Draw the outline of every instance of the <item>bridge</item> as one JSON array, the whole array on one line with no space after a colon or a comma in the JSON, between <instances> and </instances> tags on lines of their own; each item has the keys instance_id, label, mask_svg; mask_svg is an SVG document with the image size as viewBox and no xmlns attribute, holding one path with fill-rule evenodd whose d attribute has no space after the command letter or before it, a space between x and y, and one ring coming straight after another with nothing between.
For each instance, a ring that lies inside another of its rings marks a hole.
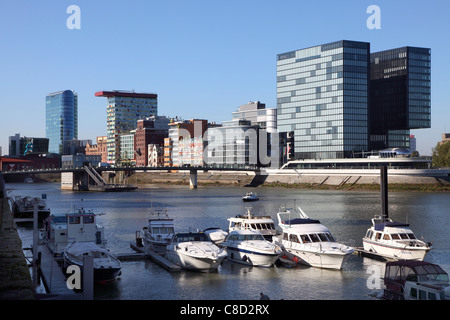
<instances>
[{"instance_id":1,"label":"bridge","mask_svg":"<svg viewBox=\"0 0 450 320\"><path fill-rule=\"evenodd\" d=\"M30 175L50 173L61 173L61 188L68 190L89 191L87 190L108 191L127 191L137 189L134 186L125 184L113 184L107 183L100 173L105 172L121 172L151 171L168 172L189 171L190 175L190 188L197 188L197 171L203 171L205 172L212 171L255 172L257 175L261 170L258 168L228 168L220 167L198 166L180 166L144 167L93 167L89 162L85 162L82 167L76 168L59 168L37 169L13 170L5 171L1 172L4 176L17 175L29 176ZM89 185L89 178L95 182L95 187Z\"/></svg>"}]
</instances>

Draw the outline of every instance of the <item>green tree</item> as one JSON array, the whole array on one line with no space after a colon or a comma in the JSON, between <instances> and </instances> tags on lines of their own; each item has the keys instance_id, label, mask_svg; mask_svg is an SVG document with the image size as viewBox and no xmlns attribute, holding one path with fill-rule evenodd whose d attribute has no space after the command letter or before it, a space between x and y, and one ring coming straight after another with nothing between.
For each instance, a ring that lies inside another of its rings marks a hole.
<instances>
[{"instance_id":1,"label":"green tree","mask_svg":"<svg viewBox=\"0 0 450 320\"><path fill-rule=\"evenodd\" d=\"M432 163L433 167L450 167L450 141L449 141L442 143L438 143L435 148L432 149L433 153L432 154Z\"/></svg>"}]
</instances>

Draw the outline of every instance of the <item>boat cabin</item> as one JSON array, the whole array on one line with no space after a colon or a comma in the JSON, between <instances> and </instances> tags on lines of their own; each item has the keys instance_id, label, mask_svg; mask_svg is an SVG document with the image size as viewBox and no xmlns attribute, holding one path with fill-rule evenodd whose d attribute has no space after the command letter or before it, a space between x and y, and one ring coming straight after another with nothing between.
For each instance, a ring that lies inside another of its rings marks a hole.
<instances>
[{"instance_id":1,"label":"boat cabin","mask_svg":"<svg viewBox=\"0 0 450 320\"><path fill-rule=\"evenodd\" d=\"M373 219L373 226L367 230L365 237L370 240L382 242L393 242L402 243L409 246L423 246L424 244L422 241L418 240L411 229L410 230L409 224L404 223L394 222L390 219L382 221L377 221L377 219Z\"/></svg>"},{"instance_id":2,"label":"boat cabin","mask_svg":"<svg viewBox=\"0 0 450 320\"><path fill-rule=\"evenodd\" d=\"M166 238L174 234L174 227L173 220L171 219L158 219L156 220L149 220L148 226L143 228L145 230L143 231L148 231L149 235L153 237L154 238Z\"/></svg>"},{"instance_id":3,"label":"boat cabin","mask_svg":"<svg viewBox=\"0 0 450 320\"><path fill-rule=\"evenodd\" d=\"M407 261L403 260L386 263L384 279L385 288L383 298L391 300L402 300L406 299L421 300L437 300L450 298L449 279L448 274L438 265L421 261Z\"/></svg>"},{"instance_id":4,"label":"boat cabin","mask_svg":"<svg viewBox=\"0 0 450 320\"><path fill-rule=\"evenodd\" d=\"M276 234L276 230L274 220L269 216L260 216L252 214L250 209L247 207L247 213L242 215L237 215L228 219L229 223L229 232L236 230L250 230L257 231L261 232L264 237L267 240L271 241L271 237Z\"/></svg>"},{"instance_id":5,"label":"boat cabin","mask_svg":"<svg viewBox=\"0 0 450 320\"><path fill-rule=\"evenodd\" d=\"M46 221L44 227L48 248L55 254L61 254L69 243L75 242L92 242L103 247L106 243L102 227L96 224L96 214L92 212L87 212L83 209L81 209L77 212L58 214L52 214Z\"/></svg>"}]
</instances>

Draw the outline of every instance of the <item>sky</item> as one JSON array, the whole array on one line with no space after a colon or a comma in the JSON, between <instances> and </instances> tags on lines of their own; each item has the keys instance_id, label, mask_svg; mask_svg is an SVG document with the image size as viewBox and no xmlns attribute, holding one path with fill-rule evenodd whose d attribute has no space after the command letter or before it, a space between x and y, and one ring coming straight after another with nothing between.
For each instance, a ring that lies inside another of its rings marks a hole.
<instances>
[{"instance_id":1,"label":"sky","mask_svg":"<svg viewBox=\"0 0 450 320\"><path fill-rule=\"evenodd\" d=\"M410 131L416 136L418 152L429 156L444 132L450 132L450 61L449 57L450 1L438 0L418 1L346 0L314 1L292 0L230 0L226 1L206 0L130 0L126 1L104 0L18 0L12 1L0 0L0 145L3 155L8 154L8 137L17 134L30 137L45 137L45 98L47 94L68 89L78 92L78 138L96 140L97 136L106 135L106 97L95 97L95 91L131 90L158 94L158 114L185 119L205 119L219 123L231 119L231 112L250 101L261 101L268 108L276 108L276 54L341 40L349 40L370 42L372 52L407 46L431 48L431 128ZM366 22L374 13L366 11L371 4L380 7L380 29L369 29ZM68 28L67 21L73 22L73 11L66 12L70 5L76 5L80 10L79 29Z\"/></svg>"}]
</instances>

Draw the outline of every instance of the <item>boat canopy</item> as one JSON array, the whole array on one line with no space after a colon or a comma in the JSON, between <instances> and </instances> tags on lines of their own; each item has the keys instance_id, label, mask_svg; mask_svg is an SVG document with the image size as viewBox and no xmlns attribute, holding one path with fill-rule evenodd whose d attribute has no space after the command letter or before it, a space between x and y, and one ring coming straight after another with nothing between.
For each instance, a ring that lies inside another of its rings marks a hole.
<instances>
[{"instance_id":1,"label":"boat canopy","mask_svg":"<svg viewBox=\"0 0 450 320\"><path fill-rule=\"evenodd\" d=\"M449 278L447 273L438 265L422 261L406 260L401 260L399 261L387 262L386 267L384 279L386 283L386 281L394 281L403 283L408 280L411 281L417 281L424 277L429 278L426 280L443 281L448 282Z\"/></svg>"},{"instance_id":2,"label":"boat canopy","mask_svg":"<svg viewBox=\"0 0 450 320\"><path fill-rule=\"evenodd\" d=\"M383 231L385 227L409 227L409 224L397 222L387 221L380 223L375 223L374 228L377 231Z\"/></svg>"},{"instance_id":3,"label":"boat canopy","mask_svg":"<svg viewBox=\"0 0 450 320\"><path fill-rule=\"evenodd\" d=\"M306 218L308 219L294 218L296 219L292 219L284 221L284 223L288 225L299 224L320 224L320 221L318 220L312 219Z\"/></svg>"},{"instance_id":4,"label":"boat canopy","mask_svg":"<svg viewBox=\"0 0 450 320\"><path fill-rule=\"evenodd\" d=\"M91 242L75 242L66 250L71 254L75 256L81 256L92 252L93 253L95 252L108 254L108 252L106 249L102 248Z\"/></svg>"}]
</instances>

